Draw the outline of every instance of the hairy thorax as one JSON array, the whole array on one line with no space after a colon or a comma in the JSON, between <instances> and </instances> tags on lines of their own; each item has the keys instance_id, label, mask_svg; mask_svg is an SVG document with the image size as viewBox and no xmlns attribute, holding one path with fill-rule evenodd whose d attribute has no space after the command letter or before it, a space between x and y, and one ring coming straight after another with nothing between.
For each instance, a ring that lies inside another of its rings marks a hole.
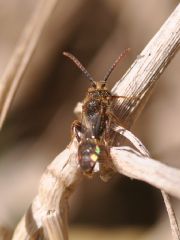
<instances>
[{"instance_id":1,"label":"hairy thorax","mask_svg":"<svg viewBox=\"0 0 180 240\"><path fill-rule=\"evenodd\" d=\"M89 90L83 104L83 115L82 117L83 125L87 128L88 132L87 130L88 137L93 137L99 139L102 137L104 130L106 127L106 123L108 119L108 113L107 115L110 106L110 102L111 94L106 89L100 90L97 89L93 91Z\"/></svg>"}]
</instances>

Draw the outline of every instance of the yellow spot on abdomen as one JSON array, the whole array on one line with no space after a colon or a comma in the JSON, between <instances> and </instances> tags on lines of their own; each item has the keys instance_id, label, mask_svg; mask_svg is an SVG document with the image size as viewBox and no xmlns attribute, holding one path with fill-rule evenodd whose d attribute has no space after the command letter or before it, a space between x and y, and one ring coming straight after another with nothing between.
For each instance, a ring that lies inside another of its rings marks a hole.
<instances>
[{"instance_id":1,"label":"yellow spot on abdomen","mask_svg":"<svg viewBox=\"0 0 180 240\"><path fill-rule=\"evenodd\" d=\"M98 158L99 157L95 154L91 154L91 156L90 156L92 161L96 162Z\"/></svg>"}]
</instances>

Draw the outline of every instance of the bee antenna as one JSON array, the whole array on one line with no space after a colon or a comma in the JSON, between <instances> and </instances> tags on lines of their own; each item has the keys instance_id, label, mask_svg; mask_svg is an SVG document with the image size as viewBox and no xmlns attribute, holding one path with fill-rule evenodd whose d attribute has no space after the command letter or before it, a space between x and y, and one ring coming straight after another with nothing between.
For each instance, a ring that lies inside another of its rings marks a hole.
<instances>
[{"instance_id":1,"label":"bee antenna","mask_svg":"<svg viewBox=\"0 0 180 240\"><path fill-rule=\"evenodd\" d=\"M93 85L96 85L96 83L90 74L80 62L75 56L68 52L63 52L63 55L67 57L72 60L75 64L85 75L90 81Z\"/></svg>"},{"instance_id":2,"label":"bee antenna","mask_svg":"<svg viewBox=\"0 0 180 240\"><path fill-rule=\"evenodd\" d=\"M127 54L130 50L130 48L128 48L124 50L114 62L107 72L104 78L103 82L107 83L106 82L107 80L114 69L121 59L122 60L126 55L127 57Z\"/></svg>"}]
</instances>

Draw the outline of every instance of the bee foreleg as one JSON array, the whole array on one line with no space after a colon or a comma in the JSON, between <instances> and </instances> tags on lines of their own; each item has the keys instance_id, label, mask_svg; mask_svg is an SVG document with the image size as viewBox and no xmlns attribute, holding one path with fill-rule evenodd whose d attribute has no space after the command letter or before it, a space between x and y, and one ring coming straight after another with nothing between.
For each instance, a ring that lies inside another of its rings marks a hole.
<instances>
[{"instance_id":1,"label":"bee foreleg","mask_svg":"<svg viewBox=\"0 0 180 240\"><path fill-rule=\"evenodd\" d=\"M76 120L72 123L71 128L71 135L76 137L77 141L80 142L81 138L82 129L82 125L80 121Z\"/></svg>"}]
</instances>

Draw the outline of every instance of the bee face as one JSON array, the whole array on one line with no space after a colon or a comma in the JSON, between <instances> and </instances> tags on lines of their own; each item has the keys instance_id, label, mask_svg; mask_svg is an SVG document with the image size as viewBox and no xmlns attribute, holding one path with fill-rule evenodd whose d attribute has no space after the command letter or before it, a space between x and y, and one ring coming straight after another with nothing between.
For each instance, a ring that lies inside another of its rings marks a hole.
<instances>
[{"instance_id":1,"label":"bee face","mask_svg":"<svg viewBox=\"0 0 180 240\"><path fill-rule=\"evenodd\" d=\"M106 83L104 82L95 82L91 85L92 86L88 88L88 93L99 92L106 92L107 90Z\"/></svg>"}]
</instances>

